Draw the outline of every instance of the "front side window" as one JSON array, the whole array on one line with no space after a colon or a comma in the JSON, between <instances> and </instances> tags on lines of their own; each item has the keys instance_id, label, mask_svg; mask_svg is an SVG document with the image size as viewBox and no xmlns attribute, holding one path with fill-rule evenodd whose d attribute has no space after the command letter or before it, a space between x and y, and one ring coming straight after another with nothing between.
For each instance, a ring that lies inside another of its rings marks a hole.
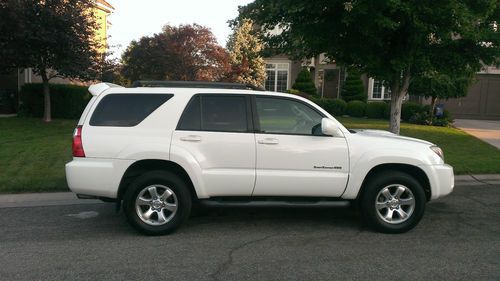
<instances>
[{"instance_id":1,"label":"front side window","mask_svg":"<svg viewBox=\"0 0 500 281\"><path fill-rule=\"evenodd\" d=\"M266 90L271 91L282 92L286 92L288 89L289 67L289 63L267 63L266 66L266 75L265 86Z\"/></svg>"},{"instance_id":2,"label":"front side window","mask_svg":"<svg viewBox=\"0 0 500 281\"><path fill-rule=\"evenodd\" d=\"M258 116L258 120L260 124L260 131L263 133L289 134L306 135L321 135L321 120L323 117L320 113L304 103L292 100L279 98L257 97L256 100L256 105Z\"/></svg>"},{"instance_id":3,"label":"front side window","mask_svg":"<svg viewBox=\"0 0 500 281\"><path fill-rule=\"evenodd\" d=\"M205 131L238 132L248 132L246 96L210 95L202 95L200 96L195 96L184 112L177 129L182 130Z\"/></svg>"},{"instance_id":4,"label":"front side window","mask_svg":"<svg viewBox=\"0 0 500 281\"><path fill-rule=\"evenodd\" d=\"M136 126L159 107L167 101L174 95L170 94L109 94L100 101L93 113L89 123L92 126L105 126L128 127Z\"/></svg>"}]
</instances>

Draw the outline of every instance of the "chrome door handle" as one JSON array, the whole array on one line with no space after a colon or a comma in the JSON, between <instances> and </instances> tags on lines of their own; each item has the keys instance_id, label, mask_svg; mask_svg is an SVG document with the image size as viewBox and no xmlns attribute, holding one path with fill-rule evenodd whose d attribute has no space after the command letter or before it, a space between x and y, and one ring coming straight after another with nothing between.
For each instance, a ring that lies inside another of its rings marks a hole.
<instances>
[{"instance_id":1,"label":"chrome door handle","mask_svg":"<svg viewBox=\"0 0 500 281\"><path fill-rule=\"evenodd\" d=\"M197 142L201 141L201 136L193 135L187 135L189 136L181 137L180 136L180 140L183 141L193 142Z\"/></svg>"},{"instance_id":2,"label":"chrome door handle","mask_svg":"<svg viewBox=\"0 0 500 281\"><path fill-rule=\"evenodd\" d=\"M258 139L258 143L261 144L278 144L279 142L279 140L275 138L267 138L259 140Z\"/></svg>"}]
</instances>

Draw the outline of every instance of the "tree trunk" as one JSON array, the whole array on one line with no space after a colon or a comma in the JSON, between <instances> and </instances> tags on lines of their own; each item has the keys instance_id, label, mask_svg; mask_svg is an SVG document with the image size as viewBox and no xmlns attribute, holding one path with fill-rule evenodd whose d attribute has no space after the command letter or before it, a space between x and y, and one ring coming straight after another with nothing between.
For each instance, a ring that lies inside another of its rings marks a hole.
<instances>
[{"instance_id":1,"label":"tree trunk","mask_svg":"<svg viewBox=\"0 0 500 281\"><path fill-rule=\"evenodd\" d=\"M432 125L435 109L437 101L437 97L432 97L431 108L429 113L430 117L429 125Z\"/></svg>"},{"instance_id":2,"label":"tree trunk","mask_svg":"<svg viewBox=\"0 0 500 281\"><path fill-rule=\"evenodd\" d=\"M394 81L392 81L391 88L391 105L390 122L389 131L399 135L400 131L401 110L402 106L403 98L407 93L410 81L410 67L406 68L403 73L402 86L401 83L401 73L397 73L394 77Z\"/></svg>"},{"instance_id":3,"label":"tree trunk","mask_svg":"<svg viewBox=\"0 0 500 281\"><path fill-rule=\"evenodd\" d=\"M40 72L43 84L44 102L44 110L43 121L47 122L51 122L52 121L51 116L51 102L49 84L49 80L45 69L41 69Z\"/></svg>"},{"instance_id":4,"label":"tree trunk","mask_svg":"<svg viewBox=\"0 0 500 281\"><path fill-rule=\"evenodd\" d=\"M389 131L393 133L398 134L400 133L400 127L401 113L402 103L405 93L395 91L393 92L391 86L391 105L390 122Z\"/></svg>"}]
</instances>

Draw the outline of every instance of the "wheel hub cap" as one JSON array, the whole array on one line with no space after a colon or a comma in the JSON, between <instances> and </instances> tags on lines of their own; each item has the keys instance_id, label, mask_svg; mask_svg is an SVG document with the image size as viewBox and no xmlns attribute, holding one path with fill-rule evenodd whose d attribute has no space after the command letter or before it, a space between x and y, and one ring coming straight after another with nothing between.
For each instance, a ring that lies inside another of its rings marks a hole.
<instances>
[{"instance_id":1,"label":"wheel hub cap","mask_svg":"<svg viewBox=\"0 0 500 281\"><path fill-rule=\"evenodd\" d=\"M159 200L154 200L152 203L152 207L156 209L160 209L162 206L162 202Z\"/></svg>"},{"instance_id":2,"label":"wheel hub cap","mask_svg":"<svg viewBox=\"0 0 500 281\"><path fill-rule=\"evenodd\" d=\"M407 221L413 213L415 208L415 199L411 190L406 186L399 184L393 184L383 187L376 196L375 203L376 212L379 218L383 221L390 224L398 224Z\"/></svg>"},{"instance_id":3,"label":"wheel hub cap","mask_svg":"<svg viewBox=\"0 0 500 281\"><path fill-rule=\"evenodd\" d=\"M399 207L399 200L395 199L393 199L389 201L389 204L390 208L394 208L392 209Z\"/></svg>"},{"instance_id":4,"label":"wheel hub cap","mask_svg":"<svg viewBox=\"0 0 500 281\"><path fill-rule=\"evenodd\" d=\"M136 198L135 207L137 216L145 223L149 225L156 226L163 225L169 222L176 214L178 207L178 200L176 194L169 187L161 185L152 185L146 187L139 192Z\"/></svg>"}]
</instances>

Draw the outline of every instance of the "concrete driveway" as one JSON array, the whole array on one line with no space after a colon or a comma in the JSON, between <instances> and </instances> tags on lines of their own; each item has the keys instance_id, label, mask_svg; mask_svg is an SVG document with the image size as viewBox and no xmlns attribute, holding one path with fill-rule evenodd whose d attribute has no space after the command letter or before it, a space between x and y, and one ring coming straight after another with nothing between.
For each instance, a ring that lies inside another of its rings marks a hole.
<instances>
[{"instance_id":1,"label":"concrete driveway","mask_svg":"<svg viewBox=\"0 0 500 281\"><path fill-rule=\"evenodd\" d=\"M496 147L500 149L500 121L488 120L479 120L459 119L455 119L454 126Z\"/></svg>"}]
</instances>

